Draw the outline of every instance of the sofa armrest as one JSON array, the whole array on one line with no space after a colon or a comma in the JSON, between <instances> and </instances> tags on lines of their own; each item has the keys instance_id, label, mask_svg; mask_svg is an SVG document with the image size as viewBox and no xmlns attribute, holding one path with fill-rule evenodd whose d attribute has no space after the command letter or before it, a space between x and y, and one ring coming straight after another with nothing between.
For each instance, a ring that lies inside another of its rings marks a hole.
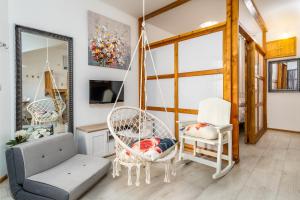
<instances>
[{"instance_id":1,"label":"sofa armrest","mask_svg":"<svg viewBox=\"0 0 300 200\"><path fill-rule=\"evenodd\" d=\"M13 197L16 199L16 196L18 192L22 190L22 186L17 183L16 164L15 166L14 152L13 148L8 148L5 153L6 155L6 159L7 169L9 181L10 190Z\"/></svg>"}]
</instances>

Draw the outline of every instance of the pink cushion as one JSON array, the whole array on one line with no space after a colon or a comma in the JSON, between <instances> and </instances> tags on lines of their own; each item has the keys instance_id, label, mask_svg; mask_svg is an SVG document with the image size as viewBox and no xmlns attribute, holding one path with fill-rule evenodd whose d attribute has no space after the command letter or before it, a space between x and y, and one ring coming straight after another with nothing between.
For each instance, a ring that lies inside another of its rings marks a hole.
<instances>
[{"instance_id":1,"label":"pink cushion","mask_svg":"<svg viewBox=\"0 0 300 200\"><path fill-rule=\"evenodd\" d=\"M184 134L189 136L202 138L205 139L213 140L218 138L218 133L217 129L213 126L206 123L199 123L195 124L189 125L185 128L184 133Z\"/></svg>"}]
</instances>

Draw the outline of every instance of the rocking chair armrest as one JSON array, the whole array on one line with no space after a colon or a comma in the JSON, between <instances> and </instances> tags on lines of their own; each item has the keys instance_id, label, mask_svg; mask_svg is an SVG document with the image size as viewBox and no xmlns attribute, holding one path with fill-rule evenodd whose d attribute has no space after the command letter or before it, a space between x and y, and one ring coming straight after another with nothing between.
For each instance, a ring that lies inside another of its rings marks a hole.
<instances>
[{"instance_id":1,"label":"rocking chair armrest","mask_svg":"<svg viewBox=\"0 0 300 200\"><path fill-rule=\"evenodd\" d=\"M233 128L232 124L228 124L228 125L219 126L215 126L215 128L216 128L218 132L222 134L227 132L228 131L232 131Z\"/></svg>"}]
</instances>

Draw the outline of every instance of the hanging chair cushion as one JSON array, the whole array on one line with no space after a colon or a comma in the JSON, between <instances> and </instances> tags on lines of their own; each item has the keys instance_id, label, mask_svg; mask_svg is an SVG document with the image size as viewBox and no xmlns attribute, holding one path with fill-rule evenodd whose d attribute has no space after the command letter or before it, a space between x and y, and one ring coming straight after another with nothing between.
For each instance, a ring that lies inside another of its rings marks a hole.
<instances>
[{"instance_id":1,"label":"hanging chair cushion","mask_svg":"<svg viewBox=\"0 0 300 200\"><path fill-rule=\"evenodd\" d=\"M218 138L218 134L217 130L214 126L207 123L198 123L196 124L188 125L184 130L184 134L189 136L206 139L210 140L214 140Z\"/></svg>"},{"instance_id":2,"label":"hanging chair cushion","mask_svg":"<svg viewBox=\"0 0 300 200\"><path fill-rule=\"evenodd\" d=\"M171 139L167 138L150 138L146 139L142 139L144 140L134 142L131 146L132 150L140 154L144 157L148 158L153 161L161 157L163 153L170 149L174 147L176 143L176 140ZM126 151L126 155L122 156L128 160L130 160L133 159L130 152Z\"/></svg>"}]
</instances>

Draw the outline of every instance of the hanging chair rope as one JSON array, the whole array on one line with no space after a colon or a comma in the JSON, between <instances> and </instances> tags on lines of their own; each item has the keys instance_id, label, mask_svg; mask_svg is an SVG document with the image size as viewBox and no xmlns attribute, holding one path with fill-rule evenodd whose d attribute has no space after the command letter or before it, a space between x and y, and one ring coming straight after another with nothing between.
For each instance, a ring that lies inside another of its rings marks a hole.
<instances>
[{"instance_id":1,"label":"hanging chair rope","mask_svg":"<svg viewBox=\"0 0 300 200\"><path fill-rule=\"evenodd\" d=\"M107 120L108 127L115 140L115 145L116 157L113 166L113 176L118 176L121 164L128 167L128 184L132 183L130 175L132 166L137 166L138 168L142 165L146 165L146 182L150 184L150 162L166 162L165 182L169 181L168 171L170 170L169 163L174 160L177 152L177 147L175 137L169 128L162 120L148 112L147 111L148 98L147 89L147 51L149 51L150 60L155 73L158 90L164 107L164 111L167 113L166 103L159 80L157 70L146 33L145 14L145 0L143 0L143 15L142 30L132 56L130 63L126 72L121 86L112 109L108 115ZM139 107L130 107L126 106L116 107L119 98L130 70L132 69L133 61L136 55L139 45L141 45L141 51L140 62L142 65L139 72L140 77L139 84ZM168 122L170 122L169 116L167 115ZM147 149L150 143L151 149ZM139 177L139 172L137 172L137 177ZM161 144L163 148L159 146Z\"/></svg>"}]
</instances>

